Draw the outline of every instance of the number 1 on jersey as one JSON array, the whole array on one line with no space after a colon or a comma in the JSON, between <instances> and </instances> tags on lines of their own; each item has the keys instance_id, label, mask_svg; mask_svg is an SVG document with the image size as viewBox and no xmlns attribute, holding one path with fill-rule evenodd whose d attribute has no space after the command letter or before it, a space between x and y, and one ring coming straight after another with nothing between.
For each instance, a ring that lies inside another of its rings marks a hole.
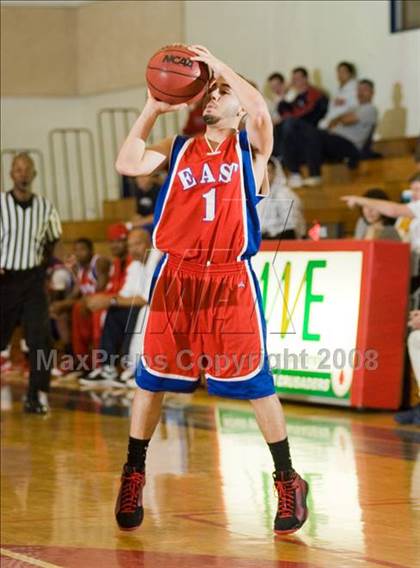
<instances>
[{"instance_id":1,"label":"number 1 on jersey","mask_svg":"<svg viewBox=\"0 0 420 568\"><path fill-rule=\"evenodd\" d=\"M205 221L210 221L214 220L215 216L215 202L216 188L212 188L206 193L202 196L205 200L205 215L203 219Z\"/></svg>"}]
</instances>

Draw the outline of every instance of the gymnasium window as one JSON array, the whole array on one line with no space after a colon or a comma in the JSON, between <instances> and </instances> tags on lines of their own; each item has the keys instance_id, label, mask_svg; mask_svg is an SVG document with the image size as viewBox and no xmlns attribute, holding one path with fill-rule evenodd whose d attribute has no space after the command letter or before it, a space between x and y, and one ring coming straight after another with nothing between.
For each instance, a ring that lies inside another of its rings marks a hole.
<instances>
[{"instance_id":1,"label":"gymnasium window","mask_svg":"<svg viewBox=\"0 0 420 568\"><path fill-rule=\"evenodd\" d=\"M420 4L419 0L390 0L391 33L393 33L410 30L419 29L420 27Z\"/></svg>"}]
</instances>

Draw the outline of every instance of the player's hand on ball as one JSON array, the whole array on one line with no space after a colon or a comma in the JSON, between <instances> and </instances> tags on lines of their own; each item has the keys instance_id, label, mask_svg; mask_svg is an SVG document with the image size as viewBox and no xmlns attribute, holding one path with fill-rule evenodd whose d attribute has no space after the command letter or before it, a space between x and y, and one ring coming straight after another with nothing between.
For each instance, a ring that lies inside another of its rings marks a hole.
<instances>
[{"instance_id":1,"label":"player's hand on ball","mask_svg":"<svg viewBox=\"0 0 420 568\"><path fill-rule=\"evenodd\" d=\"M211 53L206 47L199 45L192 45L187 48L191 51L197 54L197 56L190 58L195 61L200 61L208 65L208 67L212 70L214 79L218 79L223 74L223 70L224 64Z\"/></svg>"},{"instance_id":2,"label":"player's hand on ball","mask_svg":"<svg viewBox=\"0 0 420 568\"><path fill-rule=\"evenodd\" d=\"M178 111L183 110L188 108L188 104L184 103L173 105L158 100L154 98L149 89L148 94L147 104L152 110L158 114L164 114L170 112Z\"/></svg>"}]
</instances>

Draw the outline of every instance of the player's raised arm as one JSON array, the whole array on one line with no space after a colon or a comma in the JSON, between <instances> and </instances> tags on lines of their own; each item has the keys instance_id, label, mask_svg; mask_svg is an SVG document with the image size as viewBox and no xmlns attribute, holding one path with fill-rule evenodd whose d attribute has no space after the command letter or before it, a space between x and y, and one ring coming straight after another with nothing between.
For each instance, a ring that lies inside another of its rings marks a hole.
<instances>
[{"instance_id":1,"label":"player's raised arm","mask_svg":"<svg viewBox=\"0 0 420 568\"><path fill-rule=\"evenodd\" d=\"M260 92L228 66L213 55L203 46L194 45L188 48L197 54L197 57L192 59L205 62L212 70L215 78L222 76L237 96L247 116L246 123L246 127L251 145L256 152L262 155L268 160L272 152L273 142L273 126L267 105L264 98Z\"/></svg>"},{"instance_id":2,"label":"player's raised arm","mask_svg":"<svg viewBox=\"0 0 420 568\"><path fill-rule=\"evenodd\" d=\"M147 139L159 115L169 112L180 110L186 108L187 104L171 105L158 101L149 94L146 105L130 131L121 148L116 161L115 166L119 174L131 176L144 175L148 175L160 167L164 166L168 159L170 154L172 142L173 138L167 138L159 142L149 146L146 145Z\"/></svg>"}]
</instances>

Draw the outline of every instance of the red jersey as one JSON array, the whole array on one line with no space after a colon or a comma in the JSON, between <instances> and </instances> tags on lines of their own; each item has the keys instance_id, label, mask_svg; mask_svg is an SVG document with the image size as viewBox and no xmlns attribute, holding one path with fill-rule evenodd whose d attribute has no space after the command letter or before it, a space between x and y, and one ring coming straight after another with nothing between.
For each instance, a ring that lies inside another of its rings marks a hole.
<instances>
[{"instance_id":1,"label":"red jersey","mask_svg":"<svg viewBox=\"0 0 420 568\"><path fill-rule=\"evenodd\" d=\"M257 252L261 236L256 208L256 204L262 196L258 195L253 173L251 152L245 130L228 136L214 151L204 136L187 139L183 137L176 137L172 148L169 173L159 195L155 210L155 226L153 241L156 248L166 253L202 264L234 262L250 256Z\"/></svg>"},{"instance_id":2,"label":"red jersey","mask_svg":"<svg viewBox=\"0 0 420 568\"><path fill-rule=\"evenodd\" d=\"M122 260L116 257L112 261L109 279L106 289L106 293L111 294L116 294L120 291L124 284L126 278L126 274L127 268L131 261L131 257L127 257Z\"/></svg>"},{"instance_id":3,"label":"red jersey","mask_svg":"<svg viewBox=\"0 0 420 568\"><path fill-rule=\"evenodd\" d=\"M97 280L96 263L98 259L98 255L92 256L92 258L88 266L84 267L80 266L78 269L76 278L80 291L83 296L93 294L96 292Z\"/></svg>"}]
</instances>

